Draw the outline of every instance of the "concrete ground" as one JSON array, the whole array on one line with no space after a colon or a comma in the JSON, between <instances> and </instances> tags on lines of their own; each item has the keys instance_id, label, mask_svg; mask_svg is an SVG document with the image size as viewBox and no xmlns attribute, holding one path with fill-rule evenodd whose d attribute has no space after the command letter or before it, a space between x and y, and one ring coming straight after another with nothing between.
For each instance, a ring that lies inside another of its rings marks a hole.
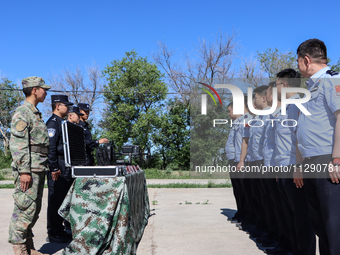
<instances>
[{"instance_id":1,"label":"concrete ground","mask_svg":"<svg viewBox=\"0 0 340 255\"><path fill-rule=\"evenodd\" d=\"M260 245L255 243L245 232L241 231L226 219L234 215L236 207L233 193L231 188L203 188L181 189L163 189L148 189L151 209L151 216L140 244L137 250L137 255L155 255L153 254L165 255L169 254L174 255L220 254L235 255L245 254L249 255L264 254ZM11 245L7 243L9 222L13 208L12 189L0 189L0 203L1 207L0 214L0 254L6 255L13 254ZM43 204L39 219L33 230L35 235L34 239L36 248L47 254L61 254L62 250L65 246L61 244L51 244L46 242L46 220L47 198L47 188L44 192ZM183 180L169 180L165 183L174 182L180 182Z\"/></svg>"}]
</instances>

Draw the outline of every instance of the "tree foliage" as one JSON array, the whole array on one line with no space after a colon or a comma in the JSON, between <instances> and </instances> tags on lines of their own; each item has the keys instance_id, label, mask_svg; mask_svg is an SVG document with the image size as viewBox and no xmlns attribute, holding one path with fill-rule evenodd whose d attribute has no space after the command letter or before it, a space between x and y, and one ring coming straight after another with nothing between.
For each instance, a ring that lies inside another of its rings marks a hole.
<instances>
[{"instance_id":1,"label":"tree foliage","mask_svg":"<svg viewBox=\"0 0 340 255\"><path fill-rule=\"evenodd\" d=\"M103 73L107 81L107 85L104 86L105 91L104 95L107 106L101 126L104 130L107 138L113 141L115 146L119 149L125 142L131 142L140 146L142 151L151 146L151 136L159 119L161 102L166 98L167 86L162 80L163 76L155 64L148 63L147 58L139 57L135 51L130 51L120 60L115 60L104 69Z\"/></svg>"},{"instance_id":2,"label":"tree foliage","mask_svg":"<svg viewBox=\"0 0 340 255\"><path fill-rule=\"evenodd\" d=\"M263 52L257 52L256 58L252 57L244 60L239 73L241 79L250 85L256 87L268 83L268 78L271 79L275 78L277 73L284 69L289 68L297 69L296 55L293 51L289 51L284 53L280 52L277 48L273 49L269 48Z\"/></svg>"},{"instance_id":3,"label":"tree foliage","mask_svg":"<svg viewBox=\"0 0 340 255\"><path fill-rule=\"evenodd\" d=\"M86 74L78 67L75 71L65 68L58 74L51 75L49 81L52 87L51 94L56 90L55 94L61 94L68 95L70 101L76 104L81 103L85 103L89 104L93 111L97 116L102 107L100 104L102 97L103 86L104 84L99 66L95 62L91 66L86 66L87 74ZM44 116L51 115L51 107L50 96L45 99L44 105L47 106L44 112ZM90 122L97 121L95 116L90 115Z\"/></svg>"},{"instance_id":4,"label":"tree foliage","mask_svg":"<svg viewBox=\"0 0 340 255\"><path fill-rule=\"evenodd\" d=\"M269 78L274 78L278 72L279 72L284 69L289 68L297 69L296 54L292 51L291 51L284 53L279 52L278 48L273 49L272 51L271 47L262 53L258 53L258 58L262 68Z\"/></svg>"},{"instance_id":5,"label":"tree foliage","mask_svg":"<svg viewBox=\"0 0 340 255\"><path fill-rule=\"evenodd\" d=\"M153 53L153 59L161 69L165 72L168 84L172 90L179 94L182 101L189 101L190 95L197 94L196 86L196 82L205 82L211 85L215 83L214 79L218 80L219 83L227 83L229 79L233 77L234 73L231 67L232 67L233 61L237 53L238 46L235 40L236 34L227 35L219 32L216 36L214 41L209 41L204 39L200 40L198 44L191 53L185 52L183 53L183 57L178 59L178 61L174 60L175 56L175 51L168 48L165 42L159 42L157 51Z\"/></svg>"},{"instance_id":6,"label":"tree foliage","mask_svg":"<svg viewBox=\"0 0 340 255\"><path fill-rule=\"evenodd\" d=\"M176 99L172 99L168 101L166 110L161 114L157 121L155 131L152 135L152 141L157 147L157 151L161 157L162 163L160 168L165 169L168 164L174 165L179 169L189 169L190 163L190 108L189 104L180 101Z\"/></svg>"},{"instance_id":7,"label":"tree foliage","mask_svg":"<svg viewBox=\"0 0 340 255\"><path fill-rule=\"evenodd\" d=\"M337 72L340 72L340 57L338 61L337 62L337 63L330 65L330 69ZM331 62L330 58L328 61L329 62Z\"/></svg>"},{"instance_id":8,"label":"tree foliage","mask_svg":"<svg viewBox=\"0 0 340 255\"><path fill-rule=\"evenodd\" d=\"M6 156L9 148L10 128L11 120L13 113L23 100L24 98L22 91L18 91L17 85L12 82L6 78L0 78L0 98L2 98L0 106L0 142L1 140L0 148L4 150L4 155Z\"/></svg>"}]
</instances>

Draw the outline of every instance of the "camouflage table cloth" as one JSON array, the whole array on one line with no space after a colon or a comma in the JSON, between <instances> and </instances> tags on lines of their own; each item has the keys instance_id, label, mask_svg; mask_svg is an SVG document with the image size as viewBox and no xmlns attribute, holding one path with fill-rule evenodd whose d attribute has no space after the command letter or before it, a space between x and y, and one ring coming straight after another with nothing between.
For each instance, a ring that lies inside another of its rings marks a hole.
<instances>
[{"instance_id":1,"label":"camouflage table cloth","mask_svg":"<svg viewBox=\"0 0 340 255\"><path fill-rule=\"evenodd\" d=\"M69 191L59 210L59 214L71 224L73 240L65 249L62 254L85 254L89 255L110 254L135 254L138 243L143 235L144 229L147 224L150 210L144 171L122 177L108 178L77 178L74 182Z\"/></svg>"}]
</instances>

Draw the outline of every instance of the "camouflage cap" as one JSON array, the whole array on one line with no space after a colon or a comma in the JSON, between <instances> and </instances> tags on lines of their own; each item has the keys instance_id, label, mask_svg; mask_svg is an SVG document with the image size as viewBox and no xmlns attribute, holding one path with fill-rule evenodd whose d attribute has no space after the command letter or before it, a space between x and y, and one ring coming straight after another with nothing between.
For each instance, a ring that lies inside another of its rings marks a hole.
<instances>
[{"instance_id":1,"label":"camouflage cap","mask_svg":"<svg viewBox=\"0 0 340 255\"><path fill-rule=\"evenodd\" d=\"M41 87L47 89L47 90L51 88L51 86L46 85L44 79L40 77L35 76L31 76L31 77L24 78L22 81L22 84L23 88L36 87Z\"/></svg>"}]
</instances>

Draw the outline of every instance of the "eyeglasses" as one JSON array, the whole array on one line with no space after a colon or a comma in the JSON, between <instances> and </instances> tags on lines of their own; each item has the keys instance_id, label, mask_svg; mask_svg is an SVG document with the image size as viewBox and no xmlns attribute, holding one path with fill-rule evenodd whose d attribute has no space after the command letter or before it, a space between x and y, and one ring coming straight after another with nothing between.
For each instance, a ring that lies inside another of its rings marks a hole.
<instances>
[{"instance_id":1,"label":"eyeglasses","mask_svg":"<svg viewBox=\"0 0 340 255\"><path fill-rule=\"evenodd\" d=\"M277 87L279 85L284 84L284 82L283 82L276 84L276 82L273 86L273 87Z\"/></svg>"}]
</instances>

